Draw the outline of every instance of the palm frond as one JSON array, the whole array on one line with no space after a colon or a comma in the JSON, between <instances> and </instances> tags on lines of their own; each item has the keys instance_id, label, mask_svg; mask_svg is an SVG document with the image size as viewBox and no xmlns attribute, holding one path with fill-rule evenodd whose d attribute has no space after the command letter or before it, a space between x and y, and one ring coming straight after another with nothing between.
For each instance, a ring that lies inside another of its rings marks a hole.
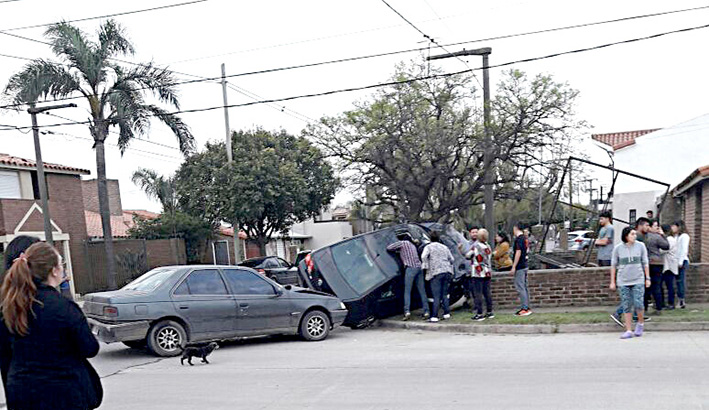
<instances>
[{"instance_id":1,"label":"palm frond","mask_svg":"<svg viewBox=\"0 0 709 410\"><path fill-rule=\"evenodd\" d=\"M45 35L50 41L52 50L56 55L64 58L69 61L72 66L76 67L95 92L99 83L104 80L103 62L96 44L87 39L85 33L76 27L66 22L61 22L51 26L46 30Z\"/></svg>"},{"instance_id":2,"label":"palm frond","mask_svg":"<svg viewBox=\"0 0 709 410\"><path fill-rule=\"evenodd\" d=\"M183 155L188 155L195 151L195 140L188 126L176 115L168 112L154 105L150 105L147 107L152 114L152 115L160 119L163 123L169 127L178 140L179 148Z\"/></svg>"},{"instance_id":3,"label":"palm frond","mask_svg":"<svg viewBox=\"0 0 709 410\"><path fill-rule=\"evenodd\" d=\"M6 95L16 104L31 103L35 102L41 97L51 96L55 98L62 98L77 92L86 93L81 89L80 81L75 75L70 73L67 69L60 65L46 60L38 59L27 64L22 70L11 77L3 92Z\"/></svg>"},{"instance_id":4,"label":"palm frond","mask_svg":"<svg viewBox=\"0 0 709 410\"><path fill-rule=\"evenodd\" d=\"M150 63L138 66L126 72L121 72L117 79L114 87L120 87L124 89L143 89L151 92L158 97L160 101L171 105L179 110L180 106L178 96L176 82L171 71L165 68L155 67L152 62Z\"/></svg>"},{"instance_id":5,"label":"palm frond","mask_svg":"<svg viewBox=\"0 0 709 410\"><path fill-rule=\"evenodd\" d=\"M100 26L98 33L100 53L104 61L108 58L115 55L133 55L135 52L134 48L130 41L126 37L124 28L114 20L110 19Z\"/></svg>"}]
</instances>

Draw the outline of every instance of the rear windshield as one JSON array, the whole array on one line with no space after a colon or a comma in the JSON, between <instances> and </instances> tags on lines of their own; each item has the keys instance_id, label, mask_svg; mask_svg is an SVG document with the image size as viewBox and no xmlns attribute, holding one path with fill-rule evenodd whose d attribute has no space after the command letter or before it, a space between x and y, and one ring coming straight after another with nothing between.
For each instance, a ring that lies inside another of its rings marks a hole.
<instances>
[{"instance_id":1,"label":"rear windshield","mask_svg":"<svg viewBox=\"0 0 709 410\"><path fill-rule=\"evenodd\" d=\"M255 259L253 260L247 260L240 263L240 266L242 266L254 268L262 264L265 260L266 259Z\"/></svg>"},{"instance_id":2,"label":"rear windshield","mask_svg":"<svg viewBox=\"0 0 709 410\"><path fill-rule=\"evenodd\" d=\"M362 294L368 291L385 279L385 275L373 261L368 253L363 240L360 238L351 240L333 246L331 250L333 259L340 273L345 280L357 293Z\"/></svg>"},{"instance_id":3,"label":"rear windshield","mask_svg":"<svg viewBox=\"0 0 709 410\"><path fill-rule=\"evenodd\" d=\"M173 269L158 268L150 271L144 274L135 280L131 282L122 288L124 290L129 290L149 292L155 289L159 286L176 271Z\"/></svg>"}]
</instances>

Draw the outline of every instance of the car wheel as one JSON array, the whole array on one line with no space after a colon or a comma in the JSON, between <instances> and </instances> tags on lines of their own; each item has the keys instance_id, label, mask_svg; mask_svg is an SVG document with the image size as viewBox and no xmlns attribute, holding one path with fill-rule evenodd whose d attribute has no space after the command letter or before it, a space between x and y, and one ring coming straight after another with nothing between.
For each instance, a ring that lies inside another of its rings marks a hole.
<instances>
[{"instance_id":1,"label":"car wheel","mask_svg":"<svg viewBox=\"0 0 709 410\"><path fill-rule=\"evenodd\" d=\"M127 341L122 342L124 345L130 348L135 349L142 349L146 347L146 341L144 338L143 340Z\"/></svg>"},{"instance_id":2,"label":"car wheel","mask_svg":"<svg viewBox=\"0 0 709 410\"><path fill-rule=\"evenodd\" d=\"M323 340L328 336L330 329L330 321L328 316L325 312L318 310L314 310L307 313L302 319L300 327L300 334L306 341L318 341Z\"/></svg>"},{"instance_id":3,"label":"car wheel","mask_svg":"<svg viewBox=\"0 0 709 410\"><path fill-rule=\"evenodd\" d=\"M176 356L180 354L187 340L186 331L182 325L172 320L164 320L153 325L148 333L147 344L150 351L159 356L166 357Z\"/></svg>"}]
</instances>

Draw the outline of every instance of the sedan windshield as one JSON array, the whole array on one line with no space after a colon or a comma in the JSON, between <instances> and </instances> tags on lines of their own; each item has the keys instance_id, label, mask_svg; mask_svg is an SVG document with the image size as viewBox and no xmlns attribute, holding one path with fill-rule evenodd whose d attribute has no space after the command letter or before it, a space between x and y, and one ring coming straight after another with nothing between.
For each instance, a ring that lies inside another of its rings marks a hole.
<instances>
[{"instance_id":1,"label":"sedan windshield","mask_svg":"<svg viewBox=\"0 0 709 410\"><path fill-rule=\"evenodd\" d=\"M149 292L155 289L160 285L176 271L173 269L155 269L147 272L121 289L125 290L129 290Z\"/></svg>"}]
</instances>

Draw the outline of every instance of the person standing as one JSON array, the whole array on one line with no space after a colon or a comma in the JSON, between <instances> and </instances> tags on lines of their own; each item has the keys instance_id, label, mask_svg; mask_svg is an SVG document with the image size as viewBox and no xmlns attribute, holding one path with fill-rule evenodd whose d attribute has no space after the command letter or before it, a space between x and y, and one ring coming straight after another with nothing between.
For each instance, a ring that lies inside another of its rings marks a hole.
<instances>
[{"instance_id":1,"label":"person standing","mask_svg":"<svg viewBox=\"0 0 709 410\"><path fill-rule=\"evenodd\" d=\"M651 285L650 290L655 303L655 313L659 315L664 308L662 294L662 278L664 261L662 251L669 251L669 243L662 233L657 221L656 220L651 223L649 231L645 233L645 238L644 243L647 249L650 268Z\"/></svg>"},{"instance_id":2,"label":"person standing","mask_svg":"<svg viewBox=\"0 0 709 410\"><path fill-rule=\"evenodd\" d=\"M521 307L516 313L517 316L527 316L532 314L529 304L529 296L527 276L528 272L527 256L528 248L528 241L523 232L523 225L518 222L513 226L513 233L515 237L513 245L513 253L514 257L512 265L511 272L514 277L515 287L520 299Z\"/></svg>"},{"instance_id":3,"label":"person standing","mask_svg":"<svg viewBox=\"0 0 709 410\"><path fill-rule=\"evenodd\" d=\"M423 267L426 271L425 277L430 283L434 298L432 314L430 320L432 322L439 322L439 307L443 304L443 319L450 319L450 303L448 297L448 288L452 277L454 258L448 247L440 243L440 234L436 231L432 231L430 235L431 243L425 247L421 258Z\"/></svg>"},{"instance_id":4,"label":"person standing","mask_svg":"<svg viewBox=\"0 0 709 410\"><path fill-rule=\"evenodd\" d=\"M425 289L424 278L418 253L416 246L412 242L412 238L407 232L397 233L397 241L387 246L387 250L393 252L398 252L400 258L405 268L404 279L405 288L404 291L404 315L403 320L408 320L410 317L411 293L415 284L420 297L423 310L424 310L423 317L428 319L429 315L428 301Z\"/></svg>"},{"instance_id":5,"label":"person standing","mask_svg":"<svg viewBox=\"0 0 709 410\"><path fill-rule=\"evenodd\" d=\"M689 264L689 258L688 254L689 250L690 238L686 231L685 225L682 220L678 220L671 225L671 229L674 235L678 235L677 240L677 247L676 254L678 266L678 274L676 279L677 289L677 296L679 300L679 306L682 310L686 307L685 302L685 294L686 290L685 279L686 270Z\"/></svg>"},{"instance_id":6,"label":"person standing","mask_svg":"<svg viewBox=\"0 0 709 410\"><path fill-rule=\"evenodd\" d=\"M660 286L660 292L663 304L667 310L671 310L675 309L675 283L679 268L678 265L676 252L677 248L677 236L672 233L670 225L665 224L661 226L664 233L669 244L669 250L665 251L662 251L663 261L663 271ZM665 305L665 301L664 290L667 289L667 304Z\"/></svg>"},{"instance_id":7,"label":"person standing","mask_svg":"<svg viewBox=\"0 0 709 410\"><path fill-rule=\"evenodd\" d=\"M625 332L621 335L621 339L628 339L634 337L642 337L644 330L644 319L643 298L644 290L651 285L648 263L648 253L644 244L636 240L636 231L630 227L625 227L622 232L621 237L623 243L616 246L612 252L609 289L618 291L620 296L624 322ZM638 319L634 333L632 329L632 312L636 312Z\"/></svg>"},{"instance_id":8,"label":"person standing","mask_svg":"<svg viewBox=\"0 0 709 410\"><path fill-rule=\"evenodd\" d=\"M100 405L103 393L100 380L96 372L87 360L98 353L99 346L89 327L86 319L78 305L60 295L56 288L63 280L63 259L52 246L40 242L32 245L14 261L0 288L0 311L2 315L0 326L0 370L6 387L5 391L7 407L11 409L93 409Z\"/></svg>"},{"instance_id":9,"label":"person standing","mask_svg":"<svg viewBox=\"0 0 709 410\"><path fill-rule=\"evenodd\" d=\"M493 304L491 292L491 274L492 270L491 261L492 251L488 243L488 231L482 228L478 232L478 241L466 255L467 258L472 260L472 285L474 297L474 308L476 313L471 320L481 321L487 318L494 318L493 309ZM486 307L486 314L483 316L482 304L484 296Z\"/></svg>"},{"instance_id":10,"label":"person standing","mask_svg":"<svg viewBox=\"0 0 709 410\"><path fill-rule=\"evenodd\" d=\"M597 253L598 265L602 267L611 265L611 261L612 253L614 248L613 243L614 233L614 229L612 225L612 216L609 211L605 211L600 214L599 221L601 228L598 235L598 239L596 240L595 244L598 249Z\"/></svg>"},{"instance_id":11,"label":"person standing","mask_svg":"<svg viewBox=\"0 0 709 410\"><path fill-rule=\"evenodd\" d=\"M512 267L512 260L510 257L510 243L507 234L503 232L499 232L496 236L495 240L496 244L495 250L493 256L495 263L495 271L510 271Z\"/></svg>"},{"instance_id":12,"label":"person standing","mask_svg":"<svg viewBox=\"0 0 709 410\"><path fill-rule=\"evenodd\" d=\"M25 252L31 245L35 243L40 242L39 238L32 236L23 235L19 235L14 238L7 246L5 250L4 257L4 271L7 272L11 267L15 259L19 258L21 254Z\"/></svg>"}]
</instances>

